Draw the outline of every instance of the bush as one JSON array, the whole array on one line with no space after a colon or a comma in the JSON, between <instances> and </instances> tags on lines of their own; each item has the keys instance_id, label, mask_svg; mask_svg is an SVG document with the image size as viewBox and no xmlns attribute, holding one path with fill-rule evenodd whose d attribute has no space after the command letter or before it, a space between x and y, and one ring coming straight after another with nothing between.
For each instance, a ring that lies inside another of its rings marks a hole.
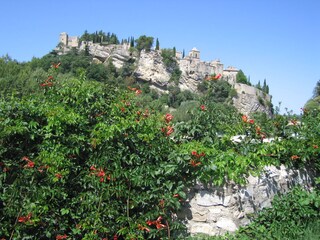
<instances>
[{"instance_id":1,"label":"bush","mask_svg":"<svg viewBox=\"0 0 320 240\"><path fill-rule=\"evenodd\" d=\"M184 230L182 223L174 216L186 198L185 190L198 180L204 183L219 185L231 180L240 184L245 183L245 176L252 174L258 175L263 166L284 164L297 167L310 165L316 170L320 170L320 151L318 146L320 139L320 110L304 110L302 116L278 115L269 120L264 116L253 118L242 116L231 106L221 103L216 103L207 98L201 99L195 106L186 109L189 118L181 122L170 114L160 114L143 104L152 97L143 95L140 88L130 87L125 91L97 81L87 81L83 71L78 71L78 77L65 79L60 73L57 63L49 70L48 77L37 85L38 94L4 97L0 98L0 182L2 187L0 191L0 238L25 239L35 238L40 239L99 239L103 238L126 239L144 239L177 238ZM297 208L297 215L303 218L306 211L312 218L317 216L310 208L303 208L311 205L317 207L318 196L297 195L309 201L300 202L302 212ZM178 88L172 87L169 92L173 103L190 98L190 93L181 93ZM154 103L154 108L160 108L169 96L164 94ZM231 142L231 136L244 135L243 141L238 143ZM275 137L275 142L268 144L262 143L265 137ZM287 205L295 208L294 202Z\"/></svg>"},{"instance_id":2,"label":"bush","mask_svg":"<svg viewBox=\"0 0 320 240\"><path fill-rule=\"evenodd\" d=\"M82 239L121 238L152 239L173 235L183 226L172 216L180 207L185 197L184 188L189 185L196 175L188 160L175 159L175 145L170 136L175 133L170 118L165 118L146 109L140 108L136 104L140 96L135 92L122 92L104 84L76 79L58 82L55 77L41 84L43 94L20 98L0 99L0 143L0 181L2 187L0 191L0 212L1 218L0 237L19 239L35 238L40 239L60 239L67 238Z\"/></svg>"}]
</instances>

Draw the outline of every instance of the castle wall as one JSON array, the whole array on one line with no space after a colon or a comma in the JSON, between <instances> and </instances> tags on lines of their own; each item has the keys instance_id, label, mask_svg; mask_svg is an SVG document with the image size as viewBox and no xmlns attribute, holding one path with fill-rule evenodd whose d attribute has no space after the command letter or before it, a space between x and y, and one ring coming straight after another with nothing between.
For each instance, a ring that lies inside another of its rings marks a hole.
<instances>
[{"instance_id":1,"label":"castle wall","mask_svg":"<svg viewBox=\"0 0 320 240\"><path fill-rule=\"evenodd\" d=\"M223 72L223 67L224 65L220 63L220 61L207 62L203 62L196 58L187 57L178 61L179 63L180 69L181 71L186 73L191 74L194 72L196 72L204 77L207 76L215 74L222 74Z\"/></svg>"}]
</instances>

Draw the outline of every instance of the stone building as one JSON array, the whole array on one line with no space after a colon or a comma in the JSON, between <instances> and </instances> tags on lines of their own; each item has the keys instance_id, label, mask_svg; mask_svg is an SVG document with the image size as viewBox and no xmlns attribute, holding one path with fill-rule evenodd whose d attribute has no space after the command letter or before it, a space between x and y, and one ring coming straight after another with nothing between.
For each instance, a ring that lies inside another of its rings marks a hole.
<instances>
[{"instance_id":1,"label":"stone building","mask_svg":"<svg viewBox=\"0 0 320 240\"><path fill-rule=\"evenodd\" d=\"M199 75L200 79L204 79L207 76L215 74L222 74L223 72L223 67L224 65L219 61L221 60L216 60L209 62L205 62L200 60L200 51L196 48L194 47L185 58L181 59L178 59L180 70L188 74L192 74L196 73Z\"/></svg>"},{"instance_id":2,"label":"stone building","mask_svg":"<svg viewBox=\"0 0 320 240\"><path fill-rule=\"evenodd\" d=\"M69 35L65 32L61 32L63 33L60 33L59 39L59 43L63 45L63 46L68 48L77 47L75 48L79 47L79 37L77 36L67 36Z\"/></svg>"}]
</instances>

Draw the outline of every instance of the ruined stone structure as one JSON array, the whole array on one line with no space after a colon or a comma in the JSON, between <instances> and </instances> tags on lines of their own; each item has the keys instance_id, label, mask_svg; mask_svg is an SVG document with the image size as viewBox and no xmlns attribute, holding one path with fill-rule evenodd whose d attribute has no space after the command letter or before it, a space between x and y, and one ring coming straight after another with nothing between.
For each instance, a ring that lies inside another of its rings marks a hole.
<instances>
[{"instance_id":1,"label":"ruined stone structure","mask_svg":"<svg viewBox=\"0 0 320 240\"><path fill-rule=\"evenodd\" d=\"M162 92L167 92L167 87L171 85L170 79L171 75L167 70L163 62L161 51L152 50L149 52L142 51L139 55L138 53L130 50L130 45L126 43L115 45L114 44L106 45L89 41L83 41L80 43L79 37L70 37L66 32L60 33L59 44L59 49L57 49L60 54L64 54L74 47L83 50L87 47L95 63L101 63L106 65L111 59L116 68L121 68L131 58L135 64L134 76L139 80L149 82L150 87ZM248 115L253 112L264 112L271 115L271 96L253 87L243 84L236 83L236 76L239 71L236 67L229 67L225 69L223 63L218 59L208 62L200 60L200 51L195 47L182 59L182 52L176 51L176 59L182 73L177 86L182 90L188 90L194 92L198 92L198 84L205 80L208 76L221 74L222 78L220 80L226 81L236 90L237 94L233 99L234 106L242 113Z\"/></svg>"},{"instance_id":2,"label":"ruined stone structure","mask_svg":"<svg viewBox=\"0 0 320 240\"><path fill-rule=\"evenodd\" d=\"M65 32L61 32L63 33L60 33L59 42L60 43L65 47L68 48L76 47L77 49L79 46L79 37L75 36L67 36L69 35Z\"/></svg>"}]
</instances>

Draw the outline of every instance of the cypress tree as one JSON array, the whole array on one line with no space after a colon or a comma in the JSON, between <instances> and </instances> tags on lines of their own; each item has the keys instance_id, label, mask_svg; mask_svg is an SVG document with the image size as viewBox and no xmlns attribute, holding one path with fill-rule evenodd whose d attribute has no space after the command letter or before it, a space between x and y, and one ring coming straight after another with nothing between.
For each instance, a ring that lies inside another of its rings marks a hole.
<instances>
[{"instance_id":1,"label":"cypress tree","mask_svg":"<svg viewBox=\"0 0 320 240\"><path fill-rule=\"evenodd\" d=\"M259 79L257 86L256 84L256 87L261 90L261 84Z\"/></svg>"},{"instance_id":2,"label":"cypress tree","mask_svg":"<svg viewBox=\"0 0 320 240\"><path fill-rule=\"evenodd\" d=\"M158 37L156 40L156 46L155 50L159 50L160 49Z\"/></svg>"}]
</instances>

